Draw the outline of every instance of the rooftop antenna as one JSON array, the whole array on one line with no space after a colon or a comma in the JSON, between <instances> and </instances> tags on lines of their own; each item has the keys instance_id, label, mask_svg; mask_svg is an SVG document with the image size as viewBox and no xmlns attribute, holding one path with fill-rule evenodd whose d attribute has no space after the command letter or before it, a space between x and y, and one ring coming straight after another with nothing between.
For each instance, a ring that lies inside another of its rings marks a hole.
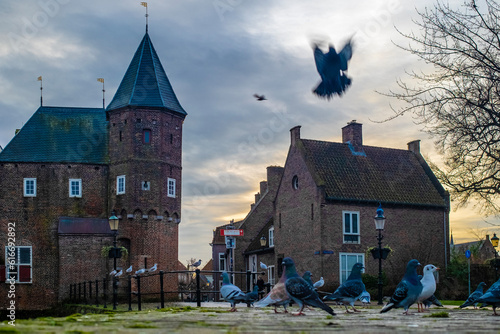
<instances>
[{"instance_id":1,"label":"rooftop antenna","mask_svg":"<svg viewBox=\"0 0 500 334\"><path fill-rule=\"evenodd\" d=\"M147 2L141 2L141 5L146 8L146 12L145 16L146 18L146 33L148 33L148 6Z\"/></svg>"},{"instance_id":2,"label":"rooftop antenna","mask_svg":"<svg viewBox=\"0 0 500 334\"><path fill-rule=\"evenodd\" d=\"M103 97L103 110L105 107L105 91L104 82L104 78L98 78L97 81L102 83L103 89L102 87Z\"/></svg>"},{"instance_id":3,"label":"rooftop antenna","mask_svg":"<svg viewBox=\"0 0 500 334\"><path fill-rule=\"evenodd\" d=\"M42 79L42 76L40 76L36 79L39 81L40 81L40 95L41 93L40 100L40 106L43 106L43 99L42 92L43 88L42 83L43 83Z\"/></svg>"}]
</instances>

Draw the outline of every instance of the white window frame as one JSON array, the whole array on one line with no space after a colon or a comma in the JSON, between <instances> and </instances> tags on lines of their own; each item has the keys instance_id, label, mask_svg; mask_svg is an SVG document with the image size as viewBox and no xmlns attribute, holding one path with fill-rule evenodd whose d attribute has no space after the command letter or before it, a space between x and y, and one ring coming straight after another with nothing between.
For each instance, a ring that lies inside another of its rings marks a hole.
<instances>
[{"instance_id":1,"label":"white window frame","mask_svg":"<svg viewBox=\"0 0 500 334\"><path fill-rule=\"evenodd\" d=\"M359 211L342 211L342 219L343 239L343 243L348 244L359 244L360 242L360 215ZM356 226L357 232L353 232L353 221L352 217L357 215L357 222ZM349 231L346 231L346 214L348 214L350 218L349 229ZM357 241L346 240L346 236L357 236Z\"/></svg>"},{"instance_id":2,"label":"white window frame","mask_svg":"<svg viewBox=\"0 0 500 334\"><path fill-rule=\"evenodd\" d=\"M274 286L276 282L275 281L275 266L273 265L269 265L267 270L268 272L268 284L269 282L271 286Z\"/></svg>"},{"instance_id":3,"label":"white window frame","mask_svg":"<svg viewBox=\"0 0 500 334\"><path fill-rule=\"evenodd\" d=\"M37 185L36 178L24 178L23 184L24 184L23 190L24 189L23 194L24 192L24 197L36 197L36 193L37 191L36 187ZM27 191L30 190L31 190L29 186L28 188L28 183L30 183L33 182L33 187L32 192Z\"/></svg>"},{"instance_id":4,"label":"white window frame","mask_svg":"<svg viewBox=\"0 0 500 334\"><path fill-rule=\"evenodd\" d=\"M6 278L6 282L10 283L9 282L9 277L14 274L17 275L17 279L15 280L16 284L27 284L32 283L33 273L33 263L32 265L33 259L32 246L14 246L16 254L17 261L14 259L15 262L12 264L8 263L8 260L12 259L10 250L13 247L5 246L5 255L6 263L5 261ZM28 265L30 268L30 277L29 281L23 282L19 282L20 275L18 267L19 265L24 266ZM30 249L30 256L29 263L20 263L20 249ZM14 270L10 270L11 266L12 265L16 267Z\"/></svg>"},{"instance_id":5,"label":"white window frame","mask_svg":"<svg viewBox=\"0 0 500 334\"><path fill-rule=\"evenodd\" d=\"M253 255L249 255L248 262L248 270L252 272L253 273L257 273L258 269L257 262L257 255L255 254L251 254Z\"/></svg>"},{"instance_id":6,"label":"white window frame","mask_svg":"<svg viewBox=\"0 0 500 334\"><path fill-rule=\"evenodd\" d=\"M80 179L69 179L69 197L72 198L81 198L82 196L82 180ZM78 192L77 194L73 194L72 189L72 184L74 181L77 185L78 183Z\"/></svg>"},{"instance_id":7,"label":"white window frame","mask_svg":"<svg viewBox=\"0 0 500 334\"><path fill-rule=\"evenodd\" d=\"M168 178L167 181L167 196L173 198L175 198L176 188L176 180L172 178Z\"/></svg>"},{"instance_id":8,"label":"white window frame","mask_svg":"<svg viewBox=\"0 0 500 334\"><path fill-rule=\"evenodd\" d=\"M119 175L121 176L117 176L116 187L116 194L119 195L125 194L126 184L126 176L124 175Z\"/></svg>"},{"instance_id":9,"label":"white window frame","mask_svg":"<svg viewBox=\"0 0 500 334\"><path fill-rule=\"evenodd\" d=\"M352 267L354 264L359 262L363 264L364 267L365 263L365 254L363 253L339 253L339 274L340 284L342 284L347 278L350 274L351 273ZM347 260L348 257L353 257L356 256L356 260L351 260L352 263L349 263Z\"/></svg>"},{"instance_id":10,"label":"white window frame","mask_svg":"<svg viewBox=\"0 0 500 334\"><path fill-rule=\"evenodd\" d=\"M219 271L226 271L226 260L225 253L221 252L223 253L218 253L219 255ZM222 264L224 265L221 265Z\"/></svg>"},{"instance_id":11,"label":"white window frame","mask_svg":"<svg viewBox=\"0 0 500 334\"><path fill-rule=\"evenodd\" d=\"M270 228L268 232L269 247L274 247L274 226L270 227Z\"/></svg>"}]
</instances>

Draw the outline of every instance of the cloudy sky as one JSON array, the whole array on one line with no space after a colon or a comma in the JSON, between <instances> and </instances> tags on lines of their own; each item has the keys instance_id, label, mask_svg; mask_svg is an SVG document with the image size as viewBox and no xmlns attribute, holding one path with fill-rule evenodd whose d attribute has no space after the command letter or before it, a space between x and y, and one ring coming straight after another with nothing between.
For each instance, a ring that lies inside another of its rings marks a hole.
<instances>
[{"instance_id":1,"label":"cloudy sky","mask_svg":"<svg viewBox=\"0 0 500 334\"><path fill-rule=\"evenodd\" d=\"M184 263L191 258L210 260L212 232L215 226L245 218L261 181L266 179L266 166L284 164L289 145L289 129L301 124L301 136L305 138L341 142L341 126L354 119L363 124L364 144L406 149L409 141L421 139L421 152L430 160L439 162L433 143L409 115L387 122L376 122L392 116L391 104L397 108L398 102L375 92L395 88L396 78L405 78L405 70L427 68L413 56L397 48L393 43L406 44L393 27L406 32L416 28L410 20L419 18L415 11L432 5L434 0L367 0L345 1L319 0L313 1L291 0L174 0L168 1L149 1L149 33L180 103L188 113L184 126L183 155L183 206L180 236L179 259ZM0 1L0 146L5 147L12 138L16 128L21 128L40 104L40 83L36 77L43 76L43 105L55 106L98 107L102 105L102 86L96 79L103 76L106 83L106 104L110 102L145 31L145 9L139 1L109 0L105 1L43 0ZM356 48L348 72L354 83L344 96L329 101L316 98L310 91L319 81L310 44L312 40L321 40L339 47L352 35ZM473 232L484 234L498 232L497 221L482 217L471 208L451 212L451 226L456 243L474 240ZM258 102L252 97L254 93L264 94L269 100ZM448 0L452 6L461 7L464 0Z\"/></svg>"}]
</instances>

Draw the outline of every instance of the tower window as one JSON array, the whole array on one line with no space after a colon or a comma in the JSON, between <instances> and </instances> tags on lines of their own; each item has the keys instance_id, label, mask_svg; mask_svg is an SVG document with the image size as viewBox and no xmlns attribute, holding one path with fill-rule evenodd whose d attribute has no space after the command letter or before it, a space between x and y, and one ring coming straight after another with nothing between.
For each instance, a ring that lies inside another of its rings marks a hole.
<instances>
[{"instance_id":1,"label":"tower window","mask_svg":"<svg viewBox=\"0 0 500 334\"><path fill-rule=\"evenodd\" d=\"M119 175L121 176L117 176L117 195L124 194L125 194L125 186L126 176L124 175Z\"/></svg>"},{"instance_id":2,"label":"tower window","mask_svg":"<svg viewBox=\"0 0 500 334\"><path fill-rule=\"evenodd\" d=\"M36 197L36 178L24 178L24 197Z\"/></svg>"},{"instance_id":3,"label":"tower window","mask_svg":"<svg viewBox=\"0 0 500 334\"><path fill-rule=\"evenodd\" d=\"M168 178L167 183L167 196L170 197L175 198L176 196L175 197L176 180L171 178Z\"/></svg>"},{"instance_id":4,"label":"tower window","mask_svg":"<svg viewBox=\"0 0 500 334\"><path fill-rule=\"evenodd\" d=\"M143 143L146 144L150 144L151 142L151 130L147 129L144 129L143 132Z\"/></svg>"},{"instance_id":5,"label":"tower window","mask_svg":"<svg viewBox=\"0 0 500 334\"><path fill-rule=\"evenodd\" d=\"M74 197L81 198L82 196L82 180L80 179L69 179L69 197Z\"/></svg>"}]
</instances>

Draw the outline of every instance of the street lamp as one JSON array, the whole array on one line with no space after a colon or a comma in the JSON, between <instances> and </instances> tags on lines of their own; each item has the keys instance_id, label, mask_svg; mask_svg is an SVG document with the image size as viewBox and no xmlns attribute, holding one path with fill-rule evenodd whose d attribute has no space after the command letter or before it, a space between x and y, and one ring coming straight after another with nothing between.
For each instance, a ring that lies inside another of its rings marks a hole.
<instances>
[{"instance_id":1,"label":"street lamp","mask_svg":"<svg viewBox=\"0 0 500 334\"><path fill-rule=\"evenodd\" d=\"M265 247L266 245L267 240L265 236L262 236L260 239L260 243L261 247Z\"/></svg>"},{"instance_id":2,"label":"street lamp","mask_svg":"<svg viewBox=\"0 0 500 334\"><path fill-rule=\"evenodd\" d=\"M382 298L383 300L382 291L383 284L382 275L382 243L383 235L381 234L384 228L385 222L384 212L382 208L381 203L376 212L377 214L374 219L376 229L379 233L377 238L378 242L379 260L378 286L378 306L383 304Z\"/></svg>"},{"instance_id":3,"label":"street lamp","mask_svg":"<svg viewBox=\"0 0 500 334\"><path fill-rule=\"evenodd\" d=\"M117 239L119 220L116 216L114 211L113 210L111 217L108 218L111 231L114 232L113 248L114 270L116 273L117 266L116 268L117 250ZM113 275L113 310L116 310L117 302L117 277Z\"/></svg>"},{"instance_id":4,"label":"street lamp","mask_svg":"<svg viewBox=\"0 0 500 334\"><path fill-rule=\"evenodd\" d=\"M498 269L497 256L497 252L496 247L498 246L499 242L500 239L496 236L496 233L494 233L494 236L490 239L491 243L494 248L494 252L495 260L494 264L495 270L495 281L498 280Z\"/></svg>"}]
</instances>

